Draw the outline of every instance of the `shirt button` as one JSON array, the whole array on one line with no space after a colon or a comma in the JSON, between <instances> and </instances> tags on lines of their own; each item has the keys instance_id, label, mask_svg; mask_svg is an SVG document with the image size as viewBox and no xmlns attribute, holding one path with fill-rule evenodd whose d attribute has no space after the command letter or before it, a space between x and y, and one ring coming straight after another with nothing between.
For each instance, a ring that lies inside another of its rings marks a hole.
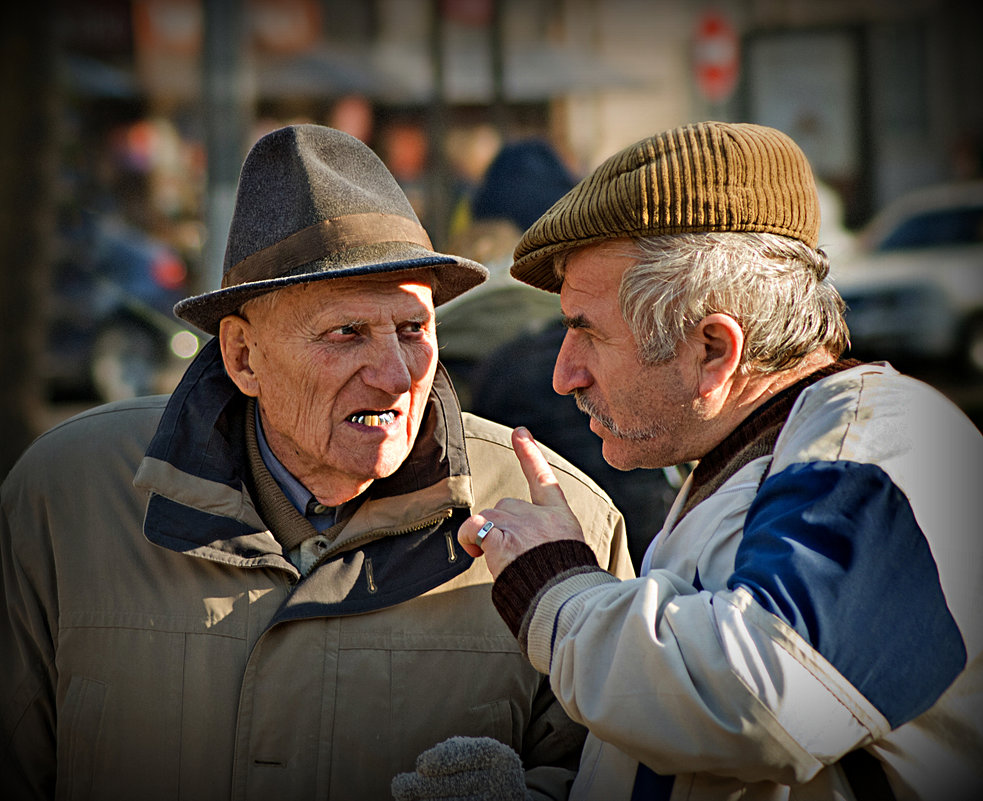
<instances>
[{"instance_id":1,"label":"shirt button","mask_svg":"<svg viewBox=\"0 0 983 801\"><path fill-rule=\"evenodd\" d=\"M314 504L313 511L314 514L322 514L329 510L326 505L320 503Z\"/></svg>"}]
</instances>

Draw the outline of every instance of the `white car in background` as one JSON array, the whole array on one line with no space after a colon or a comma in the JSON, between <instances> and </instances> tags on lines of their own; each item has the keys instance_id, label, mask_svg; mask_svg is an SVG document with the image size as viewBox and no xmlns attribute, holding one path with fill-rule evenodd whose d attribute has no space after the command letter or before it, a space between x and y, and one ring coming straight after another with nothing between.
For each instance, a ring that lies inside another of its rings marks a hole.
<instances>
[{"instance_id":1,"label":"white car in background","mask_svg":"<svg viewBox=\"0 0 983 801\"><path fill-rule=\"evenodd\" d=\"M852 248L832 264L832 278L847 304L847 321L851 331L852 355L866 359L940 360L983 374L983 181L946 184L910 192L887 205L858 234Z\"/></svg>"}]
</instances>

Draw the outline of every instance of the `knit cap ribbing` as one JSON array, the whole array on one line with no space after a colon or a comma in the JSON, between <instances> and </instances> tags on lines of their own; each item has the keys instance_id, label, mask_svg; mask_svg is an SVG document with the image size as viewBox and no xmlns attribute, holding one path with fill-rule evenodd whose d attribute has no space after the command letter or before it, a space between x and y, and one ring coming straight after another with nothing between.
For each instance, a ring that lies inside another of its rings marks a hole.
<instances>
[{"instance_id":1,"label":"knit cap ribbing","mask_svg":"<svg viewBox=\"0 0 983 801\"><path fill-rule=\"evenodd\" d=\"M544 215L525 232L515 250L511 274L522 282L557 293L561 285L553 273L552 256L558 252L612 238L699 232L767 232L798 239L815 248L818 243L820 217L818 196L812 171L803 152L787 135L775 129L759 125L706 122L679 127L642 140L613 155L554 204Z\"/></svg>"}]
</instances>

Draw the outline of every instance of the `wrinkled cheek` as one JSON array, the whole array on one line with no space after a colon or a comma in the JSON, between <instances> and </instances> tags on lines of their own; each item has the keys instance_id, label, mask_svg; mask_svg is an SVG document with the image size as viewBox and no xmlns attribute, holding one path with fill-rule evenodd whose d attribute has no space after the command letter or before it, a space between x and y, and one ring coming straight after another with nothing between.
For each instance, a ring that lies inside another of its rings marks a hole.
<instances>
[{"instance_id":1,"label":"wrinkled cheek","mask_svg":"<svg viewBox=\"0 0 983 801\"><path fill-rule=\"evenodd\" d=\"M307 393L308 400L298 405L294 415L293 425L299 439L306 444L315 453L326 454L331 442L337 434L336 428L341 427L335 425L330 415L330 407L326 408L324 404L317 403L316 393Z\"/></svg>"}]
</instances>

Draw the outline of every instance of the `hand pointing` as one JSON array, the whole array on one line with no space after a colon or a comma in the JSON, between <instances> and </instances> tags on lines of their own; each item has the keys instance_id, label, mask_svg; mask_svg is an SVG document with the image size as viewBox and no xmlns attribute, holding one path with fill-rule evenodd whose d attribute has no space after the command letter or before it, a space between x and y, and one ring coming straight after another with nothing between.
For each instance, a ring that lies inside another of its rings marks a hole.
<instances>
[{"instance_id":1,"label":"hand pointing","mask_svg":"<svg viewBox=\"0 0 983 801\"><path fill-rule=\"evenodd\" d=\"M473 557L485 555L489 569L496 578L511 561L529 549L546 542L565 539L584 540L581 526L568 505L563 492L550 465L527 429L520 427L512 432L512 444L529 488L531 503L514 498L504 498L498 501L493 509L486 509L468 518L459 528L458 539L464 549ZM487 523L493 523L493 527L479 539L479 533Z\"/></svg>"}]
</instances>

